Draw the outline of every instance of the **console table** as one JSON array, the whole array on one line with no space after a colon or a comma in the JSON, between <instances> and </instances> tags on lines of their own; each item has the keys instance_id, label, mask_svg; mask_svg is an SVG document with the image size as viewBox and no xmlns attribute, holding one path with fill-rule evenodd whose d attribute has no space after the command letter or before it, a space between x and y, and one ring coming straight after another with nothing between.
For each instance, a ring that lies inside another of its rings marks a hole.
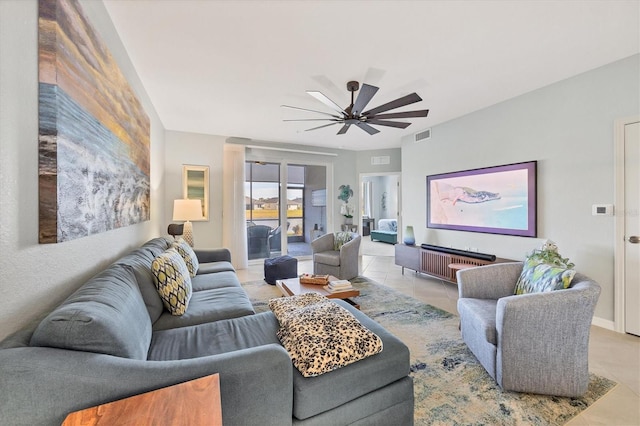
<instances>
[{"instance_id":1,"label":"console table","mask_svg":"<svg viewBox=\"0 0 640 426\"><path fill-rule=\"evenodd\" d=\"M341 226L341 230L345 232L350 232L357 233L358 231L358 225L348 224L342 224Z\"/></svg>"},{"instance_id":2,"label":"console table","mask_svg":"<svg viewBox=\"0 0 640 426\"><path fill-rule=\"evenodd\" d=\"M68 415L61 426L84 426L125 424L134 425L222 425L219 379L218 373L208 376L112 402L77 411Z\"/></svg>"},{"instance_id":3,"label":"console table","mask_svg":"<svg viewBox=\"0 0 640 426\"><path fill-rule=\"evenodd\" d=\"M456 272L456 268L452 268L448 265L455 264L463 264L467 267L474 266L482 266L490 264L509 262L513 262L516 260L498 258L494 261L479 259L468 256L440 252L423 248L420 246L411 246L403 244L395 244L395 264L401 266L403 275L405 267L417 271L415 272L426 274L452 283L457 284Z\"/></svg>"}]
</instances>

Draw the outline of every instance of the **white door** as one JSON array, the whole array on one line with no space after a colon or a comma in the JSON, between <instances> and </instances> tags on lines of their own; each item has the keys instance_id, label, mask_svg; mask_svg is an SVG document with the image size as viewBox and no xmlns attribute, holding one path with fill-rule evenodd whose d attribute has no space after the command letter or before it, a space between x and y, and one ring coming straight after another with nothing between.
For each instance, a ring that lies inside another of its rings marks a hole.
<instances>
[{"instance_id":1,"label":"white door","mask_svg":"<svg viewBox=\"0 0 640 426\"><path fill-rule=\"evenodd\" d=\"M625 125L624 139L624 190L625 204L624 208L625 216L625 243L624 247L625 257L624 277L625 281L625 332L640 336L640 122Z\"/></svg>"}]
</instances>

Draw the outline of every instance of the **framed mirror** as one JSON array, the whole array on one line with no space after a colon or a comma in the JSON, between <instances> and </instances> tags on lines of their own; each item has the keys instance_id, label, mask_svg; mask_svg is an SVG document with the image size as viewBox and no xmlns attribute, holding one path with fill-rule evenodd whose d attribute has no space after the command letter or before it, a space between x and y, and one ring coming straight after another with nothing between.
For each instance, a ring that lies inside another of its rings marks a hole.
<instances>
[{"instance_id":1,"label":"framed mirror","mask_svg":"<svg viewBox=\"0 0 640 426\"><path fill-rule=\"evenodd\" d=\"M182 178L183 182L183 198L187 199L197 199L201 200L202 206L203 217L202 221L209 221L209 166L187 165L183 165L183 174Z\"/></svg>"}]
</instances>

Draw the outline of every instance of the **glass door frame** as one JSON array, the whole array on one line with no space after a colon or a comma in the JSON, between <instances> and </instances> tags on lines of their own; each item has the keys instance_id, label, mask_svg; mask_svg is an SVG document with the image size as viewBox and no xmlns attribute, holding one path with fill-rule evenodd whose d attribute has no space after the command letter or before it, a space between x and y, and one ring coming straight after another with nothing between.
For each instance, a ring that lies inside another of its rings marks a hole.
<instances>
[{"instance_id":1,"label":"glass door frame","mask_svg":"<svg viewBox=\"0 0 640 426\"><path fill-rule=\"evenodd\" d=\"M312 154L302 154L294 152L278 151L280 156L276 156L267 147L262 151L257 147L252 147L250 152L246 154L245 161L263 161L269 163L276 163L280 165L280 200L284 196L286 199L286 191L283 195L283 188L286 188L288 179L287 168L289 165L296 166L320 166L325 167L326 175L325 181L327 193L326 205L324 211L326 222L326 232L333 232L334 220L335 194L333 174L334 167L332 162L322 161L322 159ZM288 252L286 232L281 232L281 251L283 254ZM280 208L280 224L286 224L287 219L285 210ZM310 259L312 256L300 256L299 259Z\"/></svg>"}]
</instances>

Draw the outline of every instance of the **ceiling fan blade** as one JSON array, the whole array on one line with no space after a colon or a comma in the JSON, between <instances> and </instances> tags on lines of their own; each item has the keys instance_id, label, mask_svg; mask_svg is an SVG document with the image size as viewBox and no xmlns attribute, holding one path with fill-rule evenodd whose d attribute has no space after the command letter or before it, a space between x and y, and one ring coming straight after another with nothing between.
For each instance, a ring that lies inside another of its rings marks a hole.
<instances>
[{"instance_id":1,"label":"ceiling fan blade","mask_svg":"<svg viewBox=\"0 0 640 426\"><path fill-rule=\"evenodd\" d=\"M368 111L362 113L363 116L372 116L378 113L386 111L404 106L421 101L423 99L414 92L414 93L405 96L377 107Z\"/></svg>"},{"instance_id":2,"label":"ceiling fan blade","mask_svg":"<svg viewBox=\"0 0 640 426\"><path fill-rule=\"evenodd\" d=\"M284 122L292 122L311 121L331 121L336 122L343 121L338 119L322 118L318 118L316 119L283 119Z\"/></svg>"},{"instance_id":3,"label":"ceiling fan blade","mask_svg":"<svg viewBox=\"0 0 640 426\"><path fill-rule=\"evenodd\" d=\"M403 118L425 117L429 114L429 110L418 110L416 111L412 111L392 113L369 116L369 122L371 118L380 119Z\"/></svg>"},{"instance_id":4,"label":"ceiling fan blade","mask_svg":"<svg viewBox=\"0 0 640 426\"><path fill-rule=\"evenodd\" d=\"M286 105L281 105L281 107L285 107L287 108L294 109L311 112L317 113L330 116L336 118L340 118L342 117L332 114L321 111L313 110L305 108L298 107Z\"/></svg>"},{"instance_id":5,"label":"ceiling fan blade","mask_svg":"<svg viewBox=\"0 0 640 426\"><path fill-rule=\"evenodd\" d=\"M380 88L367 84L363 84L359 91L359 93L351 111L352 115L359 115L379 89Z\"/></svg>"},{"instance_id":6,"label":"ceiling fan blade","mask_svg":"<svg viewBox=\"0 0 640 426\"><path fill-rule=\"evenodd\" d=\"M367 123L385 126L398 128L402 128L403 129L409 126L411 123L404 122L390 121L381 120L375 119L369 119L368 118Z\"/></svg>"},{"instance_id":7,"label":"ceiling fan blade","mask_svg":"<svg viewBox=\"0 0 640 426\"><path fill-rule=\"evenodd\" d=\"M340 114L349 115L343 109L330 99L320 92L318 91L307 91L307 93L315 98L333 110L340 113Z\"/></svg>"},{"instance_id":8,"label":"ceiling fan blade","mask_svg":"<svg viewBox=\"0 0 640 426\"><path fill-rule=\"evenodd\" d=\"M367 124L363 122L357 122L356 125L360 128L367 132L369 135L373 135L380 132L380 131Z\"/></svg>"},{"instance_id":9,"label":"ceiling fan blade","mask_svg":"<svg viewBox=\"0 0 640 426\"><path fill-rule=\"evenodd\" d=\"M350 124L344 124L344 125L339 131L337 134L338 135L345 134L349 128L350 126Z\"/></svg>"},{"instance_id":10,"label":"ceiling fan blade","mask_svg":"<svg viewBox=\"0 0 640 426\"><path fill-rule=\"evenodd\" d=\"M332 123L331 123L316 127L304 130L306 131L310 131L326 127L334 125L338 123L337 121Z\"/></svg>"}]
</instances>

